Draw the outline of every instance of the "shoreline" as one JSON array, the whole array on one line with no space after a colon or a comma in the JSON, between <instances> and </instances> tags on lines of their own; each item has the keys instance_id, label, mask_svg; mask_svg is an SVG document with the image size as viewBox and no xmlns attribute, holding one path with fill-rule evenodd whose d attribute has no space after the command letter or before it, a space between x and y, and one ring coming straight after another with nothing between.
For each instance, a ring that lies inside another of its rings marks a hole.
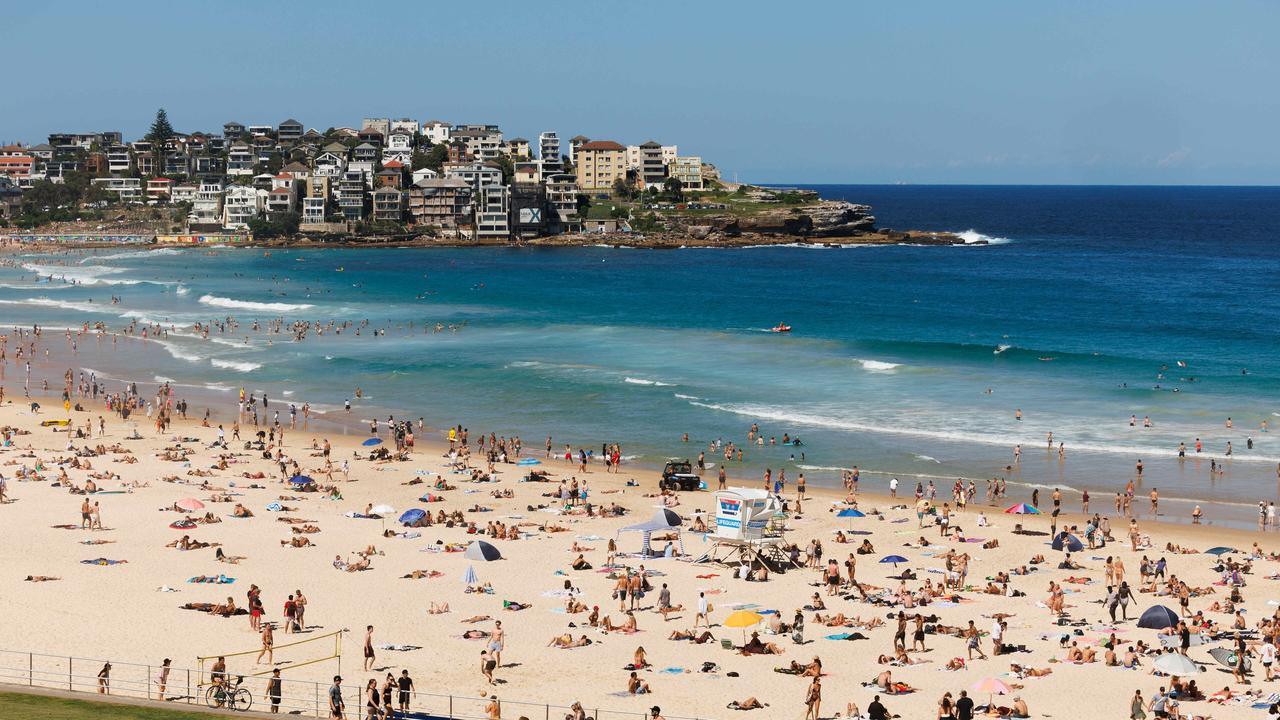
<instances>
[{"instance_id":1,"label":"shoreline","mask_svg":"<svg viewBox=\"0 0 1280 720\"><path fill-rule=\"evenodd\" d=\"M340 411L340 399L324 397L308 398L282 394L288 389L280 386L273 394L286 415L289 404L296 404L300 410L305 401L330 408L316 411L318 423L344 435L362 435L371 416L417 417L418 413L375 401L354 400L350 417ZM1256 526L1257 505L1240 501L1222 501L1209 496L1202 498L1164 495L1161 499L1169 523L1190 525L1193 507L1200 505L1205 512L1204 525L1210 527L1246 529ZM1031 463L1032 452L1027 452L1027 458L1014 474L1006 477L1011 496L1030 502L1032 490L1037 489L1046 497L1058 486L1073 505L1078 503L1082 491L1065 483L1054 483L1048 469ZM977 483L979 499L984 495L985 476L959 474L949 475L867 468L861 468L863 476L885 482L891 477L898 477L904 486L911 482L936 483L940 497L957 478ZM208 384L174 383L188 400L202 400L225 415L229 409L234 416L235 402L234 387L213 388ZM119 371L100 350L101 358L81 363L86 352L96 352L90 345L71 358L77 371L98 371L87 366L90 362L107 370L99 379L110 383L132 382L143 388L159 387L162 383L154 377L121 378L129 371ZM839 487L838 466L821 465L819 460L811 459L806 462L796 461L787 469L805 473L812 486ZM656 474L665 460L682 455L669 450L683 450L691 461L703 447L695 444L685 445L674 439L662 457L642 460L636 465ZM42 379L47 379L52 387L61 382L61 366L57 360L41 361L33 365L33 388ZM1091 490L1091 507L1111 507L1114 494L1120 487ZM1138 480L1134 504L1146 504L1146 491L1159 481L1150 475ZM265 392L268 388L254 381L251 371L238 383L249 392ZM163 340L130 335L120 337L125 343L164 344ZM433 414L426 424L442 427L446 419ZM526 435L531 428L504 427L507 433ZM589 447L596 441L588 438L575 438L576 446ZM1187 462L1199 466L1202 458L1188 458ZM46 332L66 332L63 328L45 328ZM708 450L709 462L719 460ZM538 432L528 437L542 437ZM6 384L0 375L0 386ZM1023 468L1032 468L1024 475Z\"/></svg>"}]
</instances>

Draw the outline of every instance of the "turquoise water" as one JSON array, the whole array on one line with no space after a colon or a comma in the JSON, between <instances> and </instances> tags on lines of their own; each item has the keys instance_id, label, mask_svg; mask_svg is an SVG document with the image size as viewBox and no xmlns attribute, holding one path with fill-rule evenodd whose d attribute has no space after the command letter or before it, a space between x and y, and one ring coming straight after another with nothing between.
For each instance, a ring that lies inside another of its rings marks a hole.
<instances>
[{"instance_id":1,"label":"turquoise water","mask_svg":"<svg viewBox=\"0 0 1280 720\"><path fill-rule=\"evenodd\" d=\"M873 204L882 225L961 231L990 245L824 249L789 247L655 251L606 248L296 250L127 250L18 258L18 267L0 268L0 323L62 327L100 321L115 330L137 320L170 328L162 342L79 340L78 364L109 378L150 384L166 379L225 415L241 386L281 402L307 402L343 421L342 404L359 387L366 393L349 418L424 417L437 427L459 422L475 431L516 434L536 448L551 434L557 447L621 442L626 456L640 465L695 453L717 437L742 443L753 420L768 436L800 435L803 447L747 448L742 473L754 476L770 466L820 482L838 482L839 469L858 465L867 481L934 479L943 494L957 476L984 481L1012 462L1014 444L1023 444L1022 466L1011 478L1011 496L1029 493L1023 484L1091 490L1102 503L1128 479L1139 456L1162 497L1213 501L1212 519L1250 522L1255 502L1276 497L1280 439L1259 424L1280 422L1280 256L1274 241L1280 191L1267 189L1143 188L921 188L826 186L822 194ZM352 321L351 328L302 341L250 330L251 321L285 320ZM232 317L240 330L200 339L190 325ZM1201 458L1178 463L1176 445L1200 437L1206 449ZM1209 478L1209 457L1222 460L1228 440L1235 449L1224 477ZM1065 462L1045 449L1048 431L1067 446ZM67 367L56 362L38 369L58 378ZM781 321L795 327L789 335L766 331ZM432 333L436 322L459 328Z\"/></svg>"}]
</instances>

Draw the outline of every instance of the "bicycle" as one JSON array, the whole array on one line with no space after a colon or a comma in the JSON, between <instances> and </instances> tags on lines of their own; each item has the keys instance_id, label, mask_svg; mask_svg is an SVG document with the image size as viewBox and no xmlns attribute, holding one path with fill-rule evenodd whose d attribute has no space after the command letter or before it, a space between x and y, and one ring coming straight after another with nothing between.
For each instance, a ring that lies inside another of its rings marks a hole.
<instances>
[{"instance_id":1,"label":"bicycle","mask_svg":"<svg viewBox=\"0 0 1280 720\"><path fill-rule=\"evenodd\" d=\"M245 688L241 687L244 680L242 675L237 677L234 683L228 690L222 682L211 685L206 692L205 697L206 704L211 708L225 708L234 711L248 711L252 704L252 694Z\"/></svg>"}]
</instances>

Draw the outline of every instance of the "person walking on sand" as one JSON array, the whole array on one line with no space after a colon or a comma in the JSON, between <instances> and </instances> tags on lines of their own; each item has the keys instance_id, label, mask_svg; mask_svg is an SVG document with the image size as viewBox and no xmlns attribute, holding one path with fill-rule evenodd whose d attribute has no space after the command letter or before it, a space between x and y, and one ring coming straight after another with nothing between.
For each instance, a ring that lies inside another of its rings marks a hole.
<instances>
[{"instance_id":1,"label":"person walking on sand","mask_svg":"<svg viewBox=\"0 0 1280 720\"><path fill-rule=\"evenodd\" d=\"M364 669L368 671L372 670L375 659L375 654L372 641L373 625L367 625L363 649L364 659Z\"/></svg>"},{"instance_id":2,"label":"person walking on sand","mask_svg":"<svg viewBox=\"0 0 1280 720\"><path fill-rule=\"evenodd\" d=\"M400 712L406 714L410 711L410 705L411 695L414 689L414 683L406 668L397 680L399 707Z\"/></svg>"},{"instance_id":3,"label":"person walking on sand","mask_svg":"<svg viewBox=\"0 0 1280 720\"><path fill-rule=\"evenodd\" d=\"M279 668L274 668L267 685L266 692L270 705L270 714L279 714L279 707L282 697L282 683L281 672Z\"/></svg>"},{"instance_id":4,"label":"person walking on sand","mask_svg":"<svg viewBox=\"0 0 1280 720\"><path fill-rule=\"evenodd\" d=\"M274 665L273 652L273 624L270 622L261 623L262 628L261 635L262 647L255 662L256 664L260 664L264 653L268 658L268 664Z\"/></svg>"},{"instance_id":5,"label":"person walking on sand","mask_svg":"<svg viewBox=\"0 0 1280 720\"><path fill-rule=\"evenodd\" d=\"M821 685L820 678L815 676L808 688L805 701L807 707L805 720L819 720L820 714L821 692Z\"/></svg>"},{"instance_id":6,"label":"person walking on sand","mask_svg":"<svg viewBox=\"0 0 1280 720\"><path fill-rule=\"evenodd\" d=\"M110 686L110 680L111 664L107 661L97 674L98 684L98 694L109 694Z\"/></svg>"},{"instance_id":7,"label":"person walking on sand","mask_svg":"<svg viewBox=\"0 0 1280 720\"><path fill-rule=\"evenodd\" d=\"M165 701L166 697L168 679L171 671L171 662L170 658L165 658L156 679L158 695L158 699Z\"/></svg>"},{"instance_id":8,"label":"person walking on sand","mask_svg":"<svg viewBox=\"0 0 1280 720\"><path fill-rule=\"evenodd\" d=\"M342 695L342 677L336 674L333 679L333 685L329 687L328 698L330 712L329 716L331 720L343 720L345 705Z\"/></svg>"},{"instance_id":9,"label":"person walking on sand","mask_svg":"<svg viewBox=\"0 0 1280 720\"><path fill-rule=\"evenodd\" d=\"M505 632L502 626L502 621L495 621L495 626L490 636L489 648L492 654L493 660L497 666L501 666L501 653L505 646Z\"/></svg>"}]
</instances>

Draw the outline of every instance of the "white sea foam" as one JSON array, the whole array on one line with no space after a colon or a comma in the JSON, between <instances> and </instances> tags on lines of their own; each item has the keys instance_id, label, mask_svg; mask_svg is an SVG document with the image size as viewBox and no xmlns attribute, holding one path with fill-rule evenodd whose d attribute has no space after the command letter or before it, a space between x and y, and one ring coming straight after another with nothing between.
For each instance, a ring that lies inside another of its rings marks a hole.
<instances>
[{"instance_id":1,"label":"white sea foam","mask_svg":"<svg viewBox=\"0 0 1280 720\"><path fill-rule=\"evenodd\" d=\"M673 396L679 399L692 400L699 400L702 398L695 396L677 393L673 393Z\"/></svg>"},{"instance_id":2,"label":"white sea foam","mask_svg":"<svg viewBox=\"0 0 1280 720\"><path fill-rule=\"evenodd\" d=\"M984 243L988 245L1006 244L1012 242L1010 238L996 237L989 236L972 229L961 232L955 234L967 244L977 244Z\"/></svg>"},{"instance_id":3,"label":"white sea foam","mask_svg":"<svg viewBox=\"0 0 1280 720\"><path fill-rule=\"evenodd\" d=\"M165 349L172 357L192 363L198 363L204 361L204 357L184 349L172 342L153 338L150 339Z\"/></svg>"},{"instance_id":4,"label":"white sea foam","mask_svg":"<svg viewBox=\"0 0 1280 720\"><path fill-rule=\"evenodd\" d=\"M226 346L241 348L250 348L254 346L246 343L243 340L237 341L211 336L206 339L210 342Z\"/></svg>"},{"instance_id":5,"label":"white sea foam","mask_svg":"<svg viewBox=\"0 0 1280 720\"><path fill-rule=\"evenodd\" d=\"M185 296L190 292L190 288L183 285L179 284L175 290L175 293L180 296Z\"/></svg>"},{"instance_id":6,"label":"white sea foam","mask_svg":"<svg viewBox=\"0 0 1280 720\"><path fill-rule=\"evenodd\" d=\"M37 282L39 283L21 284L0 284L0 289L8 289L43 292L48 290L69 289L72 285L49 283L51 282Z\"/></svg>"},{"instance_id":7,"label":"white sea foam","mask_svg":"<svg viewBox=\"0 0 1280 720\"><path fill-rule=\"evenodd\" d=\"M913 454L913 457L925 461L940 464L940 461L933 457L928 455L920 454Z\"/></svg>"},{"instance_id":8,"label":"white sea foam","mask_svg":"<svg viewBox=\"0 0 1280 720\"><path fill-rule=\"evenodd\" d=\"M708 402L688 401L690 405L733 414L757 420L766 420L789 424L854 432L862 432L923 438L935 441L987 445L1008 448L1027 442L1027 436L1010 434L996 431L986 433L973 430L939 430L917 427L892 426L869 419L838 417L782 406L771 406L748 404L723 404ZM1177 457L1176 444L1158 447L1094 441L1068 442L1068 450L1112 454L1130 457ZM1247 454L1233 456L1235 462L1255 462L1280 463L1280 456Z\"/></svg>"},{"instance_id":9,"label":"white sea foam","mask_svg":"<svg viewBox=\"0 0 1280 720\"><path fill-rule=\"evenodd\" d=\"M165 376L159 375L155 375L153 379L158 383L168 383L173 384L177 382L171 378Z\"/></svg>"},{"instance_id":10,"label":"white sea foam","mask_svg":"<svg viewBox=\"0 0 1280 720\"><path fill-rule=\"evenodd\" d=\"M626 376L623 380L624 383L646 386L669 387L677 386L676 384L655 380L651 380Z\"/></svg>"},{"instance_id":11,"label":"white sea foam","mask_svg":"<svg viewBox=\"0 0 1280 720\"><path fill-rule=\"evenodd\" d=\"M227 360L218 358L214 358L209 361L215 367L235 370L239 372L251 372L262 367L261 363L246 362Z\"/></svg>"},{"instance_id":12,"label":"white sea foam","mask_svg":"<svg viewBox=\"0 0 1280 720\"><path fill-rule=\"evenodd\" d=\"M992 353L998 355L1014 347L1010 344L999 344Z\"/></svg>"},{"instance_id":13,"label":"white sea foam","mask_svg":"<svg viewBox=\"0 0 1280 720\"><path fill-rule=\"evenodd\" d=\"M104 255L91 255L84 258L79 261L81 265L94 260L100 261L105 260L126 259L166 255L177 255L183 251L173 248L159 248L157 249L143 250L117 253Z\"/></svg>"},{"instance_id":14,"label":"white sea foam","mask_svg":"<svg viewBox=\"0 0 1280 720\"><path fill-rule=\"evenodd\" d=\"M110 307L101 304L55 300L48 298L30 298L23 300L0 300L0 304L7 305L18 305L42 307L49 307L80 312L97 313L111 313Z\"/></svg>"},{"instance_id":15,"label":"white sea foam","mask_svg":"<svg viewBox=\"0 0 1280 720\"><path fill-rule=\"evenodd\" d=\"M143 280L106 277L125 272L127 268L98 265L87 265L76 267L70 267L24 263L22 267L43 277L51 277L55 279L87 286L100 284L115 285L134 285L143 283Z\"/></svg>"},{"instance_id":16,"label":"white sea foam","mask_svg":"<svg viewBox=\"0 0 1280 720\"><path fill-rule=\"evenodd\" d=\"M902 364L875 360L863 359L854 359L864 369L870 372L892 372Z\"/></svg>"},{"instance_id":17,"label":"white sea foam","mask_svg":"<svg viewBox=\"0 0 1280 720\"><path fill-rule=\"evenodd\" d=\"M297 304L273 302L260 302L240 300L205 294L201 296L197 302L219 308L266 311L273 312L285 312L305 310L315 307L311 304Z\"/></svg>"}]
</instances>

